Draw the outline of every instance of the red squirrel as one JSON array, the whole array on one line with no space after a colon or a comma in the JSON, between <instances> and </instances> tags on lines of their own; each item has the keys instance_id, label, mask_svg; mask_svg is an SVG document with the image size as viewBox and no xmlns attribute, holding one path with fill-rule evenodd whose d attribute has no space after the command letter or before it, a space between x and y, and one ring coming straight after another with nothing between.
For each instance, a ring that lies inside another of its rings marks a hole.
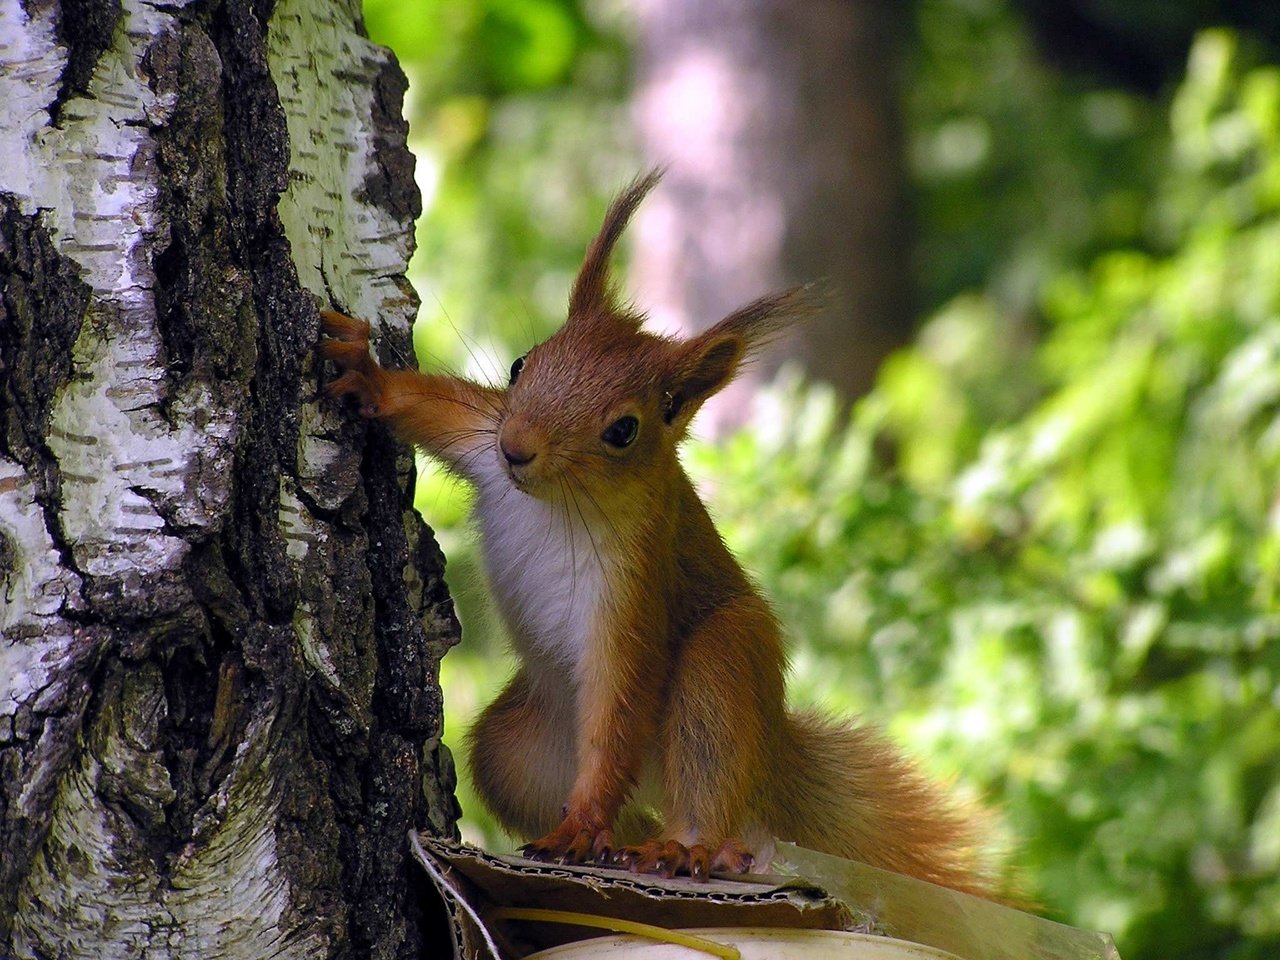
<instances>
[{"instance_id":1,"label":"red squirrel","mask_svg":"<svg viewBox=\"0 0 1280 960\"><path fill-rule=\"evenodd\" d=\"M522 850L536 859L627 865L633 870L698 877L767 865L775 837L965 891L992 896L992 882L977 860L977 820L950 800L875 730L785 708L783 637L770 607L725 545L676 455L701 404L731 381L748 356L808 309L801 287L761 297L690 339L674 339L642 331L643 317L622 305L611 288L609 256L635 209L659 177L639 177L614 200L573 284L565 325L512 364L508 386L485 386L451 375L382 368L370 355L367 323L324 310L322 352L342 373L326 388L330 397L354 397L363 416L377 419L475 485L479 534L491 587L520 659L519 670L471 730L468 749L478 791L503 828L531 840Z\"/></svg>"}]
</instances>

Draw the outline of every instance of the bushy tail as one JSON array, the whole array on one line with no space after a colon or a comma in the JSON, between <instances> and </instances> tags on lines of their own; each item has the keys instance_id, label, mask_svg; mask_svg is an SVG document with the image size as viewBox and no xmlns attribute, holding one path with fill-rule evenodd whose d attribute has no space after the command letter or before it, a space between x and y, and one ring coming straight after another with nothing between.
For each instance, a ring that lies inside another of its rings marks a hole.
<instances>
[{"instance_id":1,"label":"bushy tail","mask_svg":"<svg viewBox=\"0 0 1280 960\"><path fill-rule=\"evenodd\" d=\"M813 713L788 714L784 734L788 742L786 769L775 772L773 782L777 785L770 826L775 836L815 850L855 860L980 896L998 897L998 884L992 871L983 867L987 814L966 809L925 776L881 733L873 728L848 726Z\"/></svg>"}]
</instances>

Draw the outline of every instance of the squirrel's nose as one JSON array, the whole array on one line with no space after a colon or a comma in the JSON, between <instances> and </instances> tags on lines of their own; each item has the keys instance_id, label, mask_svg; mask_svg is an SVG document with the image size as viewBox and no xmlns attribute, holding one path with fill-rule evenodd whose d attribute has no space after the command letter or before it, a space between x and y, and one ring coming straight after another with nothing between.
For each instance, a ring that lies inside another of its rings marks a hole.
<instances>
[{"instance_id":1,"label":"squirrel's nose","mask_svg":"<svg viewBox=\"0 0 1280 960\"><path fill-rule=\"evenodd\" d=\"M511 466L521 466L526 465L534 460L537 452L521 445L515 441L511 441L504 437L500 439L500 447L504 457Z\"/></svg>"},{"instance_id":2,"label":"squirrel's nose","mask_svg":"<svg viewBox=\"0 0 1280 960\"><path fill-rule=\"evenodd\" d=\"M535 460L539 452L544 449L545 443L542 432L523 415L518 413L511 416L501 427L498 438L498 445L509 469L522 468L527 466Z\"/></svg>"}]
</instances>

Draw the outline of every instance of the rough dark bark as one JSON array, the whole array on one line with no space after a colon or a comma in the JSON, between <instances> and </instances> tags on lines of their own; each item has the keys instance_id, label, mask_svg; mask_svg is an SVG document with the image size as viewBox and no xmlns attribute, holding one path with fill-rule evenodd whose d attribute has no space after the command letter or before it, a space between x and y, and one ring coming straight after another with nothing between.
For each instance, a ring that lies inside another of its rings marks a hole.
<instances>
[{"instance_id":1,"label":"rough dark bark","mask_svg":"<svg viewBox=\"0 0 1280 960\"><path fill-rule=\"evenodd\" d=\"M420 956L430 927L410 881L405 834L413 825L446 837L456 830L452 764L442 747L438 661L458 635L435 541L410 507L411 457L318 396L316 296L381 322L386 343L407 355L414 298L403 277L418 205L399 107L404 82L389 55L359 36L358 9L330 0L286 0L271 7L235 0L158 7L136 0L39 4L0 0L0 283L0 955L79 957Z\"/></svg>"},{"instance_id":2,"label":"rough dark bark","mask_svg":"<svg viewBox=\"0 0 1280 960\"><path fill-rule=\"evenodd\" d=\"M884 356L910 339L913 319L909 218L897 89L904 6L884 0L706 0L693 4L675 0L653 0L639 6L641 34L636 113L647 154L653 162L670 165L665 181L639 216L635 283L658 322L686 330L702 329L759 294L796 283L816 282L826 287L827 308L756 371L767 374L783 355L798 358L811 376L831 383L848 399L868 390ZM731 396L721 408L742 409L741 396Z\"/></svg>"}]
</instances>

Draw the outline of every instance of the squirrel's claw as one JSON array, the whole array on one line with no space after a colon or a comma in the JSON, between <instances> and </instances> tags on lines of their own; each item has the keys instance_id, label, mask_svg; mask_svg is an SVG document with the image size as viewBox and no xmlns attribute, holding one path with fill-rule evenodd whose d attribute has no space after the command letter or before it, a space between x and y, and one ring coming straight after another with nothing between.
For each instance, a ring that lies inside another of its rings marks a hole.
<instances>
[{"instance_id":1,"label":"squirrel's claw","mask_svg":"<svg viewBox=\"0 0 1280 960\"><path fill-rule=\"evenodd\" d=\"M532 841L517 848L517 852L523 857L530 860L541 862L549 862L554 859L551 850L543 846L536 842Z\"/></svg>"},{"instance_id":2,"label":"squirrel's claw","mask_svg":"<svg viewBox=\"0 0 1280 960\"><path fill-rule=\"evenodd\" d=\"M324 309L319 312L322 323L322 332L326 335L344 341L364 341L367 345L370 329L370 325L366 322L332 310Z\"/></svg>"},{"instance_id":3,"label":"squirrel's claw","mask_svg":"<svg viewBox=\"0 0 1280 960\"><path fill-rule=\"evenodd\" d=\"M690 864L690 849L675 840L654 840L643 844L625 849L624 854L626 866L634 873L654 873L671 879L679 873L688 873Z\"/></svg>"},{"instance_id":4,"label":"squirrel's claw","mask_svg":"<svg viewBox=\"0 0 1280 960\"><path fill-rule=\"evenodd\" d=\"M690 878L695 880L704 881L708 879L711 871L711 851L703 844L694 844L688 848L687 867Z\"/></svg>"},{"instance_id":5,"label":"squirrel's claw","mask_svg":"<svg viewBox=\"0 0 1280 960\"><path fill-rule=\"evenodd\" d=\"M744 843L735 839L729 839L724 842L712 857L711 863L713 871L731 873L748 873L756 861L754 857Z\"/></svg>"},{"instance_id":6,"label":"squirrel's claw","mask_svg":"<svg viewBox=\"0 0 1280 960\"><path fill-rule=\"evenodd\" d=\"M368 418L378 417L379 407L374 390L365 375L356 371L348 370L325 387L325 394L336 401L348 396L356 397L361 416Z\"/></svg>"}]
</instances>

